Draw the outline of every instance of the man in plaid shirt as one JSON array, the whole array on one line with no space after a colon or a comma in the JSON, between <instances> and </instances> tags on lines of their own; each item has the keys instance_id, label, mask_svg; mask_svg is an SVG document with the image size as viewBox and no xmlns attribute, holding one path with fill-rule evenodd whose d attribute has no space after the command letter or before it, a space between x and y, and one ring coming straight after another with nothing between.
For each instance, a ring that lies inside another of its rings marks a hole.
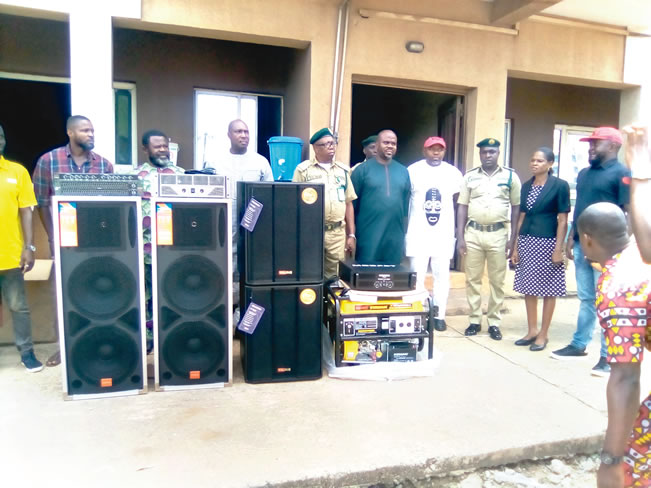
<instances>
[{"instance_id":1,"label":"man in plaid shirt","mask_svg":"<svg viewBox=\"0 0 651 488\"><path fill-rule=\"evenodd\" d=\"M94 145L94 129L92 123L86 116L74 115L67 119L66 129L69 140L67 145L54 149L42 155L37 162L33 176L34 190L36 197L40 216L48 236L51 255L54 256L53 235L53 220L51 206L51 198L54 193L53 184L53 176L59 173L113 173L113 165L107 160L93 151ZM55 366L60 364L60 351L58 351L48 359L47 366Z\"/></svg>"}]
</instances>

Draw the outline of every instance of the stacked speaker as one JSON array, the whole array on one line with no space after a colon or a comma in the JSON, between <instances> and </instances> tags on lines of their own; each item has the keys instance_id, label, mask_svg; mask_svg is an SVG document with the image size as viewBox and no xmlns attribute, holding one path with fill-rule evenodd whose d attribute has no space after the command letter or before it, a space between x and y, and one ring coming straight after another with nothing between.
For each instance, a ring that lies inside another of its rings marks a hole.
<instances>
[{"instance_id":1,"label":"stacked speaker","mask_svg":"<svg viewBox=\"0 0 651 488\"><path fill-rule=\"evenodd\" d=\"M253 199L259 212L256 223L249 229L240 226L238 245L238 267L240 275L240 308L242 317L251 303L265 308L252 334L242 333L242 359L245 382L257 383L314 379L321 377L321 343L324 225L323 185L306 183L264 182L239 182L237 195L238 218L242 220Z\"/></svg>"},{"instance_id":2,"label":"stacked speaker","mask_svg":"<svg viewBox=\"0 0 651 488\"><path fill-rule=\"evenodd\" d=\"M53 214L54 220L58 318L61 347L64 393L69 398L90 398L98 396L144 393L147 389L145 342L145 327L144 282L142 252L141 207L139 197L69 197L53 197Z\"/></svg>"},{"instance_id":3,"label":"stacked speaker","mask_svg":"<svg viewBox=\"0 0 651 488\"><path fill-rule=\"evenodd\" d=\"M226 199L174 198L159 197L152 200L152 287L154 330L155 384L157 390L221 387L232 383L232 330L231 201Z\"/></svg>"}]
</instances>

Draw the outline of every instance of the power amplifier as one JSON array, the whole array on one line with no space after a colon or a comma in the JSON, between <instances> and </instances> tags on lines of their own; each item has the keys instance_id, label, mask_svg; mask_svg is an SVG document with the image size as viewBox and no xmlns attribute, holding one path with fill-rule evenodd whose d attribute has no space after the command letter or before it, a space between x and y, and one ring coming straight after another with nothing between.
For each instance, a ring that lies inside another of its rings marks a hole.
<instances>
[{"instance_id":1,"label":"power amplifier","mask_svg":"<svg viewBox=\"0 0 651 488\"><path fill-rule=\"evenodd\" d=\"M141 196L143 192L142 181L137 175L133 175L109 173L100 174L82 173L61 173L54 176L53 181L54 191L55 195L74 196Z\"/></svg>"},{"instance_id":2,"label":"power amplifier","mask_svg":"<svg viewBox=\"0 0 651 488\"><path fill-rule=\"evenodd\" d=\"M222 175L196 174L163 174L159 174L158 191L158 196L162 198L167 197L211 198L231 198L230 189L229 178Z\"/></svg>"},{"instance_id":3,"label":"power amplifier","mask_svg":"<svg viewBox=\"0 0 651 488\"><path fill-rule=\"evenodd\" d=\"M362 264L352 261L339 262L339 277L350 286L353 290L388 291L406 291L415 289L416 285L416 273L400 265Z\"/></svg>"}]
</instances>

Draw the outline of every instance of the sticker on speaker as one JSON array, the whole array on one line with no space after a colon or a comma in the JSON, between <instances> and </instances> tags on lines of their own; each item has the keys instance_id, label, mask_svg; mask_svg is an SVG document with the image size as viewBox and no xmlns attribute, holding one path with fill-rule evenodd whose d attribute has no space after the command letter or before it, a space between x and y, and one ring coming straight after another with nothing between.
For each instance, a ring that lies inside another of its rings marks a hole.
<instances>
[{"instance_id":1,"label":"sticker on speaker","mask_svg":"<svg viewBox=\"0 0 651 488\"><path fill-rule=\"evenodd\" d=\"M302 191L301 196L303 202L310 205L315 203L316 202L318 198L318 194L315 188L306 188Z\"/></svg>"},{"instance_id":2,"label":"sticker on speaker","mask_svg":"<svg viewBox=\"0 0 651 488\"><path fill-rule=\"evenodd\" d=\"M77 230L77 207L75 202L59 202L59 219L60 241L60 247L78 247Z\"/></svg>"},{"instance_id":3,"label":"sticker on speaker","mask_svg":"<svg viewBox=\"0 0 651 488\"><path fill-rule=\"evenodd\" d=\"M315 302L317 296L315 291L313 289L307 288L309 289L305 289L300 293L299 298L302 303L306 305L310 305Z\"/></svg>"},{"instance_id":4,"label":"sticker on speaker","mask_svg":"<svg viewBox=\"0 0 651 488\"><path fill-rule=\"evenodd\" d=\"M172 203L156 203L156 241L157 245L173 245L173 228L172 207Z\"/></svg>"}]
</instances>

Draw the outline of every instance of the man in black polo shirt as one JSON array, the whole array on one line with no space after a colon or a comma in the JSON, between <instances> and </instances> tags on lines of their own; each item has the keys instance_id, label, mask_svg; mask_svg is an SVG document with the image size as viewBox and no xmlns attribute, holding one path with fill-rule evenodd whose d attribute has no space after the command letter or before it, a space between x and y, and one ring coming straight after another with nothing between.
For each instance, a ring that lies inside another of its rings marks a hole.
<instances>
[{"instance_id":1,"label":"man in black polo shirt","mask_svg":"<svg viewBox=\"0 0 651 488\"><path fill-rule=\"evenodd\" d=\"M625 165L617 160L617 155L622 143L622 136L617 129L610 127L599 127L588 137L580 139L589 142L589 156L590 166L581 170L577 178L577 196L573 219L572 232L567 242L566 251L568 258L574 260L578 296L581 301L577 321L577 327L570 345L552 352L551 356L556 359L571 359L580 358L587 355L585 350L591 339L597 320L595 301L596 295L595 291L599 273L585 257L580 245L578 232L576 224L582 212L593 203L608 202L618 205L622 210L627 211L630 197L630 172ZM603 336L602 337L599 363L592 369L592 375L605 376L611 371L606 359L607 350Z\"/></svg>"}]
</instances>

